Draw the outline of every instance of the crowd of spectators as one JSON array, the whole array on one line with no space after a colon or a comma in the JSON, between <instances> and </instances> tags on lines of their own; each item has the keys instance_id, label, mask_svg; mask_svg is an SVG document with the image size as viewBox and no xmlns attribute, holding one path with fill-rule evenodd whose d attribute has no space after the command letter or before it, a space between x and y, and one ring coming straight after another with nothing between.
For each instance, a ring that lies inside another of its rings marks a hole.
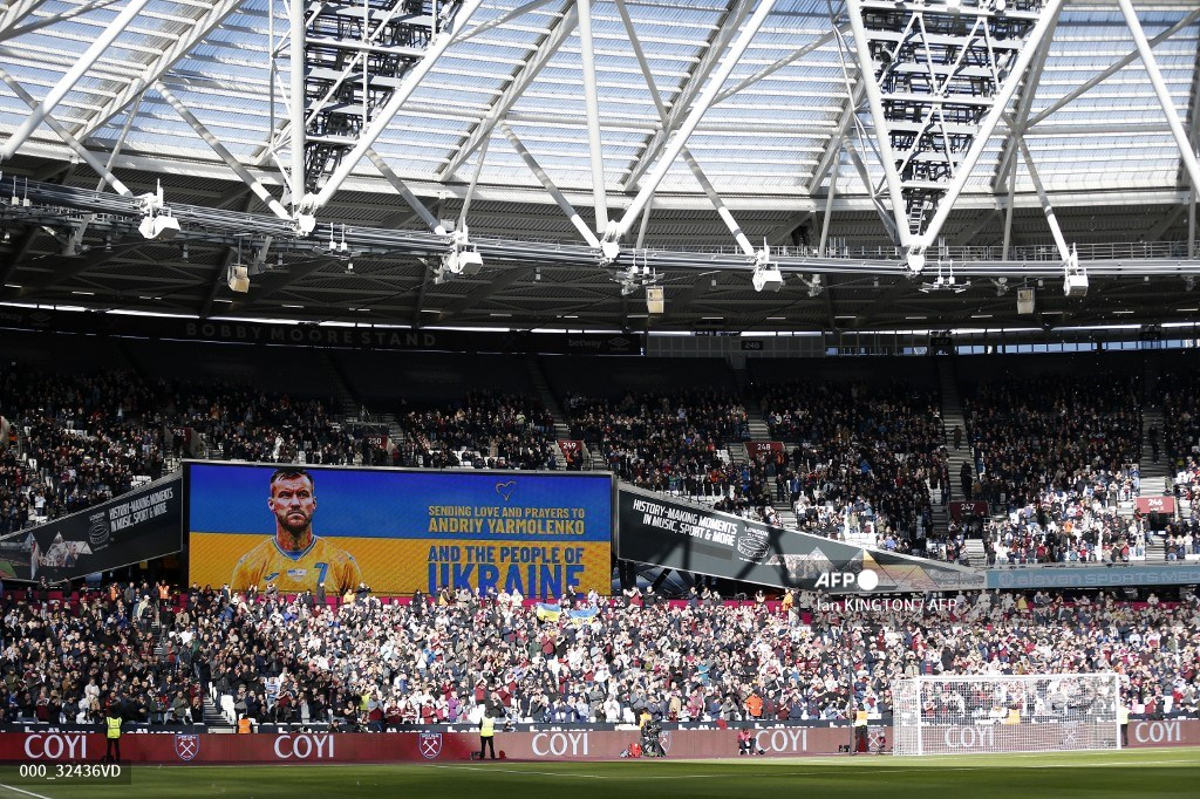
<instances>
[{"instance_id":1,"label":"crowd of spectators","mask_svg":"<svg viewBox=\"0 0 1200 800\"><path fill-rule=\"evenodd\" d=\"M961 475L965 495L987 501L1002 518L990 521L983 531L989 563L1008 564L1095 562L1119 563L1144 558L1154 539L1144 520L1121 518L1117 506L1138 496L1140 486L1141 419L1137 379L1111 374L1085 376L993 381L981 384L967 404L970 439L974 448L975 470Z\"/></svg>"},{"instance_id":2,"label":"crowd of spectators","mask_svg":"<svg viewBox=\"0 0 1200 800\"><path fill-rule=\"evenodd\" d=\"M463 402L450 407L408 411L399 418L406 440L396 457L404 466L442 467L472 466L486 468L533 470L558 468L553 415L538 401L524 396L492 393L488 391L474 391L467 394Z\"/></svg>"},{"instance_id":3,"label":"crowd of spectators","mask_svg":"<svg viewBox=\"0 0 1200 800\"><path fill-rule=\"evenodd\" d=\"M61 603L8 602L0 621L0 697L0 721L30 720L54 724L67 723L88 724L101 722L107 709L118 708L131 719L147 722L184 724L203 721L202 684L189 660L195 649L184 647L157 652L156 628L177 629L189 640L193 639L195 618L185 609L178 610L162 595L170 593L165 585L113 585L106 590L89 593L73 608Z\"/></svg>"},{"instance_id":4,"label":"crowd of spectators","mask_svg":"<svg viewBox=\"0 0 1200 800\"><path fill-rule=\"evenodd\" d=\"M948 477L942 427L936 395L900 385L870 389L863 384L791 383L765 388L761 401L772 436L777 440L796 443L787 460L778 452L765 456L767 475L775 485L777 497L786 496L793 507L801 530L841 539L861 539L893 551L930 553L947 558L947 541L933 535L932 512L934 501L943 501Z\"/></svg>"},{"instance_id":5,"label":"crowd of spectators","mask_svg":"<svg viewBox=\"0 0 1200 800\"><path fill-rule=\"evenodd\" d=\"M202 385L163 380L147 380L128 372L112 371L88 375L59 375L14 363L0 367L0 409L18 435L0 451L0 535L11 533L39 521L84 509L130 490L138 483L163 477L169 460L189 455L205 457L207 444L222 458L273 462L352 463L360 444L330 416L328 403L263 392L251 387L212 383ZM198 446L190 451L185 443L189 436Z\"/></svg>"},{"instance_id":6,"label":"crowd of spectators","mask_svg":"<svg viewBox=\"0 0 1200 800\"><path fill-rule=\"evenodd\" d=\"M587 443L598 455L599 465L610 469L623 480L644 488L713 498L733 497L740 475L735 475L727 453L727 443L749 439L747 413L740 399L729 391L711 390L680 390L673 392L626 392L620 399L568 396L565 406L572 437Z\"/></svg>"},{"instance_id":7,"label":"crowd of spectators","mask_svg":"<svg viewBox=\"0 0 1200 800\"><path fill-rule=\"evenodd\" d=\"M997 380L980 384L965 406L976 467L970 494L998 508L1016 509L1039 501L1042 491L1084 492L1089 484L1115 504L1118 495L1135 496L1139 487L1136 466L1141 454L1140 382L1134 377L1109 373L1098 373L1087 376Z\"/></svg>"},{"instance_id":8,"label":"crowd of spectators","mask_svg":"<svg viewBox=\"0 0 1200 800\"><path fill-rule=\"evenodd\" d=\"M1163 423L1161 434L1161 447L1165 455L1175 497L1188 508L1190 528L1194 541L1196 517L1200 507L1200 413L1197 413L1195 399L1200 391L1200 375L1186 361L1184 367L1163 375L1158 384ZM1151 441L1157 455L1160 436L1158 430L1151 430Z\"/></svg>"},{"instance_id":9,"label":"crowd of spectators","mask_svg":"<svg viewBox=\"0 0 1200 800\"><path fill-rule=\"evenodd\" d=\"M1047 490L1040 496L1039 501L1008 513L1006 518L988 520L983 533L989 564L1084 563L1125 563L1146 558L1148 547L1155 545L1154 532L1144 517L1120 517L1116 508L1105 503L1101 494L1089 492L1090 484L1083 491Z\"/></svg>"},{"instance_id":10,"label":"crowd of spectators","mask_svg":"<svg viewBox=\"0 0 1200 800\"><path fill-rule=\"evenodd\" d=\"M339 607L325 607L307 594L288 599L270 591L251 597L194 589L183 602L157 602L152 590L115 587L71 613L51 605L16 604L7 608L0 633L0 669L5 675L4 718L90 720L111 701L141 720L184 721L198 719L203 689L229 696L236 714L257 721L332 725L336 731L379 730L389 724L470 723L484 705L508 721L541 723L632 722L644 711L660 721L847 720L851 705L887 716L894 680L919 674L1119 673L1123 700L1136 714L1196 714L1200 700L1200 603L1193 594L1180 603L1126 603L1104 594L1067 600L1050 594L974 593L914 610L846 610L801 593L779 602L726 603L707 591L670 603L632 591L626 598L574 597L575 614L546 615L507 593L479 598L464 590L398 604L361 593ZM157 654L150 634L155 616L164 628Z\"/></svg>"}]
</instances>

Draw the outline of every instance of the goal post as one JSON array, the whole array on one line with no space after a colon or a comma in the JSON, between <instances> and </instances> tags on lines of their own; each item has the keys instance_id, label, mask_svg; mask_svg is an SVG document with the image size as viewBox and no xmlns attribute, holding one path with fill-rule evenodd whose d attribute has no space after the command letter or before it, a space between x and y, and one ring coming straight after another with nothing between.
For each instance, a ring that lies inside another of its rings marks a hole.
<instances>
[{"instance_id":1,"label":"goal post","mask_svg":"<svg viewBox=\"0 0 1200 800\"><path fill-rule=\"evenodd\" d=\"M1119 677L1114 673L1089 674L989 675L929 675L899 680L893 684L893 754L900 755L1031 752L1120 749L1121 745Z\"/></svg>"}]
</instances>

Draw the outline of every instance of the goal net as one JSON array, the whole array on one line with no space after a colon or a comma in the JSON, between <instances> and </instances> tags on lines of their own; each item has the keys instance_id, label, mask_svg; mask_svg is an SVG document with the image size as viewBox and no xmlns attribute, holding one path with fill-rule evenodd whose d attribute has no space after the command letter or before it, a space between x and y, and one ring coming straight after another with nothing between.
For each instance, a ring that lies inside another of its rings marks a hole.
<instances>
[{"instance_id":1,"label":"goal net","mask_svg":"<svg viewBox=\"0 0 1200 800\"><path fill-rule=\"evenodd\" d=\"M899 680L893 686L894 754L901 755L1120 749L1118 675L1111 673L1091 674L970 676L966 675L931 675Z\"/></svg>"}]
</instances>

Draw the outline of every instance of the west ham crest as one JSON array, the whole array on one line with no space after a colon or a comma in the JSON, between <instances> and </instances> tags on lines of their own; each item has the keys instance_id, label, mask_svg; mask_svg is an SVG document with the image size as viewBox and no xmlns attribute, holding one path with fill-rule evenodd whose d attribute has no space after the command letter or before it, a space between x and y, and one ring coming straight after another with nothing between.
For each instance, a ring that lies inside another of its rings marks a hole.
<instances>
[{"instance_id":1,"label":"west ham crest","mask_svg":"<svg viewBox=\"0 0 1200 800\"><path fill-rule=\"evenodd\" d=\"M430 760L435 759L440 755L443 745L443 734L439 732L424 732L419 734L418 744L421 755L425 758Z\"/></svg>"},{"instance_id":2,"label":"west ham crest","mask_svg":"<svg viewBox=\"0 0 1200 800\"><path fill-rule=\"evenodd\" d=\"M176 734L174 737L174 749L177 756L181 761L188 762L192 760L198 755L200 748L200 740L198 735L194 734Z\"/></svg>"}]
</instances>

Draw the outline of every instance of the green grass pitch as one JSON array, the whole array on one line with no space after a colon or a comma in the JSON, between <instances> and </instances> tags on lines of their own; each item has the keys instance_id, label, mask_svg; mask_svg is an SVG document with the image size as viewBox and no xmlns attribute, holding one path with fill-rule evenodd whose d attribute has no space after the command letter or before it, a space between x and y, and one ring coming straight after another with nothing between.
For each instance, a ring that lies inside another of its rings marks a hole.
<instances>
[{"instance_id":1,"label":"green grass pitch","mask_svg":"<svg viewBox=\"0 0 1200 800\"><path fill-rule=\"evenodd\" d=\"M28 798L185 797L241 798L444 797L490 798L693 797L931 797L1195 797L1200 786L1200 748L1152 750L902 758L888 756L788 759L743 758L718 760L634 760L615 762L508 762L372 765L179 767L133 766L132 785L75 784L59 785L44 781L18 780L7 770L0 797Z\"/></svg>"}]
</instances>

